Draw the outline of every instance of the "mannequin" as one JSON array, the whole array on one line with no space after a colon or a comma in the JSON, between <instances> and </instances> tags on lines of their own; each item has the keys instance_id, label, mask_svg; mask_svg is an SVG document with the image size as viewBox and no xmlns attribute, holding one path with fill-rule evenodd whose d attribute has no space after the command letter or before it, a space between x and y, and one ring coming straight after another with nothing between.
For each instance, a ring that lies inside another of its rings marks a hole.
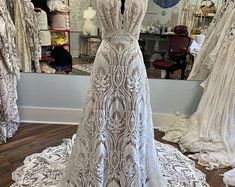
<instances>
[{"instance_id":1,"label":"mannequin","mask_svg":"<svg viewBox=\"0 0 235 187\"><path fill-rule=\"evenodd\" d=\"M97 27L94 22L94 19L96 15L96 11L90 6L89 8L88 6L88 9L84 11L84 15L83 16L84 20L83 33L85 35L97 35Z\"/></svg>"}]
</instances>

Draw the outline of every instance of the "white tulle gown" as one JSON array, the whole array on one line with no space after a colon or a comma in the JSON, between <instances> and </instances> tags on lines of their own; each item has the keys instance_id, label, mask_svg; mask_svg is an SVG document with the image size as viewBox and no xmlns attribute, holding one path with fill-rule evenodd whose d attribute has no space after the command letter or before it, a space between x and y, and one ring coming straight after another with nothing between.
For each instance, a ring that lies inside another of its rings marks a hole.
<instances>
[{"instance_id":1,"label":"white tulle gown","mask_svg":"<svg viewBox=\"0 0 235 187\"><path fill-rule=\"evenodd\" d=\"M7 139L11 138L16 132L20 123L17 105L17 80L20 75L19 65L19 61L17 56L16 49L15 35L16 35L15 27L12 21L8 10L6 4L5 0L0 0L0 144L6 143Z\"/></svg>"},{"instance_id":2,"label":"white tulle gown","mask_svg":"<svg viewBox=\"0 0 235 187\"><path fill-rule=\"evenodd\" d=\"M191 156L196 159L198 159L200 164L207 166L208 169L213 169L222 168L230 166L235 167L235 65L234 61L235 57L235 5L233 1L229 1L219 13L218 19L214 20L216 24L213 31L210 33L203 49L199 56L200 61L196 60L196 66L190 77L192 79L202 78L202 75L207 77L202 84L204 88L204 93L202 97L197 110L189 119L177 121L170 129L163 129L166 133L165 139L179 143L183 151L198 153ZM224 181L226 183L235 186L235 169L225 174ZM209 40L213 38L215 40Z\"/></svg>"},{"instance_id":3,"label":"white tulle gown","mask_svg":"<svg viewBox=\"0 0 235 187\"><path fill-rule=\"evenodd\" d=\"M24 183L34 187L39 186L84 187L164 187L166 186L173 187L207 186L204 175L194 167L193 162L172 147L156 142L155 146L154 138L152 118L150 103L148 81L142 55L138 43L140 28L143 19L147 8L148 0L126 0L124 15L120 12L121 0L97 0L97 7L102 25L102 42L97 53L91 78L90 88L88 92L82 120L77 132L75 140L65 140L63 144L57 147L47 149L42 153L32 155L25 159L24 166L17 169L13 174L13 179L17 182L12 186L23 186Z\"/></svg>"},{"instance_id":4,"label":"white tulle gown","mask_svg":"<svg viewBox=\"0 0 235 187\"><path fill-rule=\"evenodd\" d=\"M188 80L205 80L211 72L213 68L214 62L216 58L217 54L213 52L217 44L219 47L225 35L226 30L223 28L228 28L230 25L228 19L231 19L232 12L234 11L234 7L233 2L230 2L226 4L220 9L219 9L216 15L212 21L207 31L205 40L203 46L201 50L197 56L194 62L193 67L188 78Z\"/></svg>"}]
</instances>

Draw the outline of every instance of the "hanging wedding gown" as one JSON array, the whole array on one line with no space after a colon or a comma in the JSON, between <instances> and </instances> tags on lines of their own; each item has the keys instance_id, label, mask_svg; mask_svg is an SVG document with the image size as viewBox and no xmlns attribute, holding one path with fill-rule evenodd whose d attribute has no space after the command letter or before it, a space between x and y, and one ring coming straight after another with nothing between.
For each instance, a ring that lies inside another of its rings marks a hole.
<instances>
[{"instance_id":1,"label":"hanging wedding gown","mask_svg":"<svg viewBox=\"0 0 235 187\"><path fill-rule=\"evenodd\" d=\"M102 35L103 40L97 53L91 78L91 84L88 93L81 123L78 129L75 140L65 140L63 144L59 146L46 149L43 153L35 154L27 157L24 163L25 165L17 169L13 174L13 178L16 182L12 187L27 186L41 187L45 186L78 187L171 187L179 187L208 186L205 180L205 176L195 168L193 162L183 155L173 147L156 142L155 146L147 75L138 41L141 23L144 17L147 7L148 0L126 0L124 15L120 12L121 0L97 0L97 7L102 25Z\"/></svg>"},{"instance_id":2,"label":"hanging wedding gown","mask_svg":"<svg viewBox=\"0 0 235 187\"><path fill-rule=\"evenodd\" d=\"M37 19L36 14L34 11L34 7L31 1L32 0L8 0L9 6L11 10L12 14L12 18L14 22L16 29L16 43L17 51L20 61L20 69L24 72L41 72L40 66L41 50L40 31L39 24Z\"/></svg>"},{"instance_id":3,"label":"hanging wedding gown","mask_svg":"<svg viewBox=\"0 0 235 187\"><path fill-rule=\"evenodd\" d=\"M17 96L16 89L17 81L17 77L19 77L19 62L17 58L16 52L15 35L15 28L11 19L4 0L0 0L0 144L5 143L7 139L12 137L15 133L19 125L19 118L17 106L16 102Z\"/></svg>"},{"instance_id":4,"label":"hanging wedding gown","mask_svg":"<svg viewBox=\"0 0 235 187\"><path fill-rule=\"evenodd\" d=\"M217 42L214 46L213 41L207 44L212 48L210 54L207 54L208 58L203 60L210 66L208 78L201 84L204 88L204 93L199 104L197 111L188 119L184 120L180 120L170 129L163 129L166 133L165 139L179 143L182 151L194 152L198 154L191 155L192 158L199 160L200 164L207 166L208 169L213 169L222 168L230 166L235 167L235 89L235 65L234 61L235 57L235 7L234 2L230 1L226 11L218 24L217 28L221 26L219 35L215 34L218 38ZM225 173L224 182L235 186L235 173L230 172L226 174Z\"/></svg>"},{"instance_id":5,"label":"hanging wedding gown","mask_svg":"<svg viewBox=\"0 0 235 187\"><path fill-rule=\"evenodd\" d=\"M213 67L214 60L216 57L211 58L211 54L216 45L216 44L221 45L221 41L224 37L225 36L224 29L229 27L227 20L230 16L231 19L231 15L234 10L234 6L232 2L230 2L226 4L220 9L219 10L214 18L211 23L207 31L205 40L204 41L203 46L196 58L194 62L193 67L188 78L188 80L205 80L210 73ZM219 40L220 37L220 42Z\"/></svg>"}]
</instances>

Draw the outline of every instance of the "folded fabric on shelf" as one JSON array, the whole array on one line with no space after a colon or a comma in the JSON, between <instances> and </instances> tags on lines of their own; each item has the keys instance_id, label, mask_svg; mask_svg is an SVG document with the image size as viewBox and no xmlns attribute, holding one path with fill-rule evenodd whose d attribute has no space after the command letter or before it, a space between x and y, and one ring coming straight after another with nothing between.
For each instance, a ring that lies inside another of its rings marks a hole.
<instances>
[{"instance_id":1,"label":"folded fabric on shelf","mask_svg":"<svg viewBox=\"0 0 235 187\"><path fill-rule=\"evenodd\" d=\"M57 13L52 14L51 21L51 25L52 29L68 29L70 28L69 23L69 15L65 13L59 12L55 12Z\"/></svg>"},{"instance_id":2,"label":"folded fabric on shelf","mask_svg":"<svg viewBox=\"0 0 235 187\"><path fill-rule=\"evenodd\" d=\"M51 33L48 31L40 31L41 39L41 46L46 46L51 45Z\"/></svg>"},{"instance_id":3,"label":"folded fabric on shelf","mask_svg":"<svg viewBox=\"0 0 235 187\"><path fill-rule=\"evenodd\" d=\"M38 20L40 30L48 30L48 22L47 13L41 9L37 9L36 11L36 15Z\"/></svg>"},{"instance_id":4,"label":"folded fabric on shelf","mask_svg":"<svg viewBox=\"0 0 235 187\"><path fill-rule=\"evenodd\" d=\"M52 11L56 11L65 12L69 12L69 9L70 11L68 4L67 6L64 0L48 0L47 3L47 5L51 12Z\"/></svg>"}]
</instances>

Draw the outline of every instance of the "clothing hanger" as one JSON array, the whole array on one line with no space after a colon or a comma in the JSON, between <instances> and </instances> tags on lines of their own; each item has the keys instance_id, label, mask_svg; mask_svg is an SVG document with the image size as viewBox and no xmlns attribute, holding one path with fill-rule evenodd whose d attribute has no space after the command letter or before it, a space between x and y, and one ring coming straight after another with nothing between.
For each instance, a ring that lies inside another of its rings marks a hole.
<instances>
[{"instance_id":1,"label":"clothing hanger","mask_svg":"<svg viewBox=\"0 0 235 187\"><path fill-rule=\"evenodd\" d=\"M34 10L37 12L41 12L43 10L40 8L35 7Z\"/></svg>"}]
</instances>

